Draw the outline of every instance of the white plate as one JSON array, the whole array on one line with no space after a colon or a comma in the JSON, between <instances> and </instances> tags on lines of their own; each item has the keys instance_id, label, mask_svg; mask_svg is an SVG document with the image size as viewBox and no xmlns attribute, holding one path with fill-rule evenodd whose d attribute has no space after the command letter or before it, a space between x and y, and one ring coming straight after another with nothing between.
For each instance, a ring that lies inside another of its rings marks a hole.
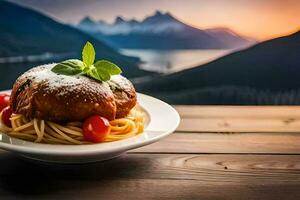
<instances>
[{"instance_id":1,"label":"white plate","mask_svg":"<svg viewBox=\"0 0 300 200\"><path fill-rule=\"evenodd\" d=\"M0 132L0 148L12 152L19 154L19 155L27 158L41 161L63 163L83 163L99 161L110 159L116 157L129 150L144 146L157 141L175 131L180 122L180 118L176 110L166 103L155 98L142 94L138 94L138 103L144 110L147 116L146 117L147 124L144 133L131 138L113 142L83 145L64 145L42 144L34 143L10 137L5 134Z\"/></svg>"}]
</instances>

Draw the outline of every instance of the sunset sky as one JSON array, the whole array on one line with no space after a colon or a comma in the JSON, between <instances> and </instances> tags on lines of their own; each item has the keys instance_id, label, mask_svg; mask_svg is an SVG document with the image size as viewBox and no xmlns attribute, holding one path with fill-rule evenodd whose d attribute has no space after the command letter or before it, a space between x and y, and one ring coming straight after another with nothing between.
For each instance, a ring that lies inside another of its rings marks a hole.
<instances>
[{"instance_id":1,"label":"sunset sky","mask_svg":"<svg viewBox=\"0 0 300 200\"><path fill-rule=\"evenodd\" d=\"M258 39L263 40L288 34L296 31L300 29L300 0L83 0L10 0L27 6L32 7L46 13L60 21L67 23L76 23L85 16L89 16L97 20L101 19L112 22L118 14L126 19L135 18L141 20L147 15L153 14L155 10L168 11L176 17L186 23L199 28L224 27L230 28L240 34Z\"/></svg>"}]
</instances>

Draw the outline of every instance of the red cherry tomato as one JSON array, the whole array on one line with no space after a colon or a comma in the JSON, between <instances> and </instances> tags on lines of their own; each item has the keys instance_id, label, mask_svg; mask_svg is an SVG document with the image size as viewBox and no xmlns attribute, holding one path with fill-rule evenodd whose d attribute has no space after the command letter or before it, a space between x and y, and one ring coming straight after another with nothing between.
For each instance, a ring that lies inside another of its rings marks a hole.
<instances>
[{"instance_id":1,"label":"red cherry tomato","mask_svg":"<svg viewBox=\"0 0 300 200\"><path fill-rule=\"evenodd\" d=\"M11 95L5 94L0 94L0 113L5 107L9 106L10 96Z\"/></svg>"},{"instance_id":2,"label":"red cherry tomato","mask_svg":"<svg viewBox=\"0 0 300 200\"><path fill-rule=\"evenodd\" d=\"M7 107L3 109L2 114L2 121L6 126L11 127L12 127L11 124L10 118L12 114L12 110L8 105Z\"/></svg>"},{"instance_id":3,"label":"red cherry tomato","mask_svg":"<svg viewBox=\"0 0 300 200\"><path fill-rule=\"evenodd\" d=\"M96 143L104 141L107 135L109 134L110 130L110 126L109 122L106 118L96 115L95 115L86 119L83 124L83 133L85 140Z\"/></svg>"}]
</instances>

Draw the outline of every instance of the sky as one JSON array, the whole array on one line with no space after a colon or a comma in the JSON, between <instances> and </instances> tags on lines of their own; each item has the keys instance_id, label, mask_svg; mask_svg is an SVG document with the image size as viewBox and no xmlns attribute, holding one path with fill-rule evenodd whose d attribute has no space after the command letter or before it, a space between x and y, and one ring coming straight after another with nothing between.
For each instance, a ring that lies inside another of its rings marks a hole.
<instances>
[{"instance_id":1,"label":"sky","mask_svg":"<svg viewBox=\"0 0 300 200\"><path fill-rule=\"evenodd\" d=\"M121 16L127 19L135 18L141 20L147 16L152 14L157 10L172 13L175 17L188 24L198 28L227 27L242 35L255 38L259 40L264 40L289 34L300 29L300 0L9 0L17 3L28 6L47 14L59 21L66 23L70 23L74 24L84 17L89 16L96 20L105 20L109 22L113 22L116 16Z\"/></svg>"}]
</instances>

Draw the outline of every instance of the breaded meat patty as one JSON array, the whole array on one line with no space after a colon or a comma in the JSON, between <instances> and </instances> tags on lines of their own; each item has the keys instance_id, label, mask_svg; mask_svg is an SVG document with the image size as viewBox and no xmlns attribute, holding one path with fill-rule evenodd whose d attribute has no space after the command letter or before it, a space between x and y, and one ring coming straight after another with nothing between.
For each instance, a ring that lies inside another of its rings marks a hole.
<instances>
[{"instance_id":1,"label":"breaded meat patty","mask_svg":"<svg viewBox=\"0 0 300 200\"><path fill-rule=\"evenodd\" d=\"M111 120L126 116L136 104L136 92L131 82L121 75L112 76L111 80L104 82L98 81L88 77L81 75L70 76L57 74L51 71L55 64L49 64L33 68L26 72L17 79L13 86L11 97L11 107L14 113L22 114L28 118L37 118L57 122L81 121L92 115L99 115Z\"/></svg>"}]
</instances>

